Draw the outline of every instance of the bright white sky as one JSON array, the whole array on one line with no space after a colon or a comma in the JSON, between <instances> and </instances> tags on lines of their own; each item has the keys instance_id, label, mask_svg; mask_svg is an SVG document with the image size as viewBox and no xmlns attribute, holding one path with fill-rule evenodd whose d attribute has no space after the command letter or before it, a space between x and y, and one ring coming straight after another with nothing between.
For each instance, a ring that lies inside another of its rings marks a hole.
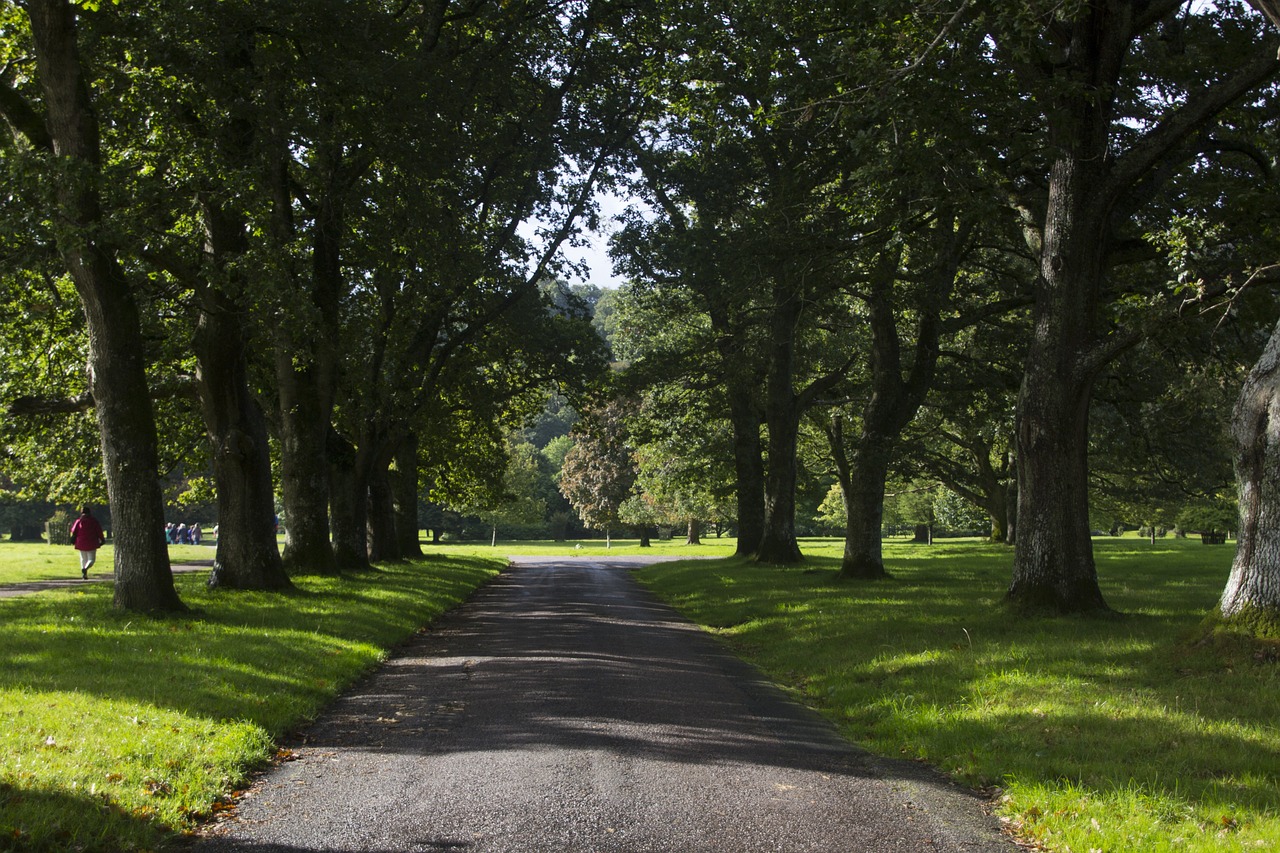
<instances>
[{"instance_id":1,"label":"bright white sky","mask_svg":"<svg viewBox=\"0 0 1280 853\"><path fill-rule=\"evenodd\" d=\"M575 261L585 259L590 269L588 283L604 288L614 289L622 284L622 280L613 274L611 261L608 256L608 241L616 226L613 218L625 209L627 201L611 194L600 197L601 213L601 233L584 235L590 244L582 248L564 248L565 256Z\"/></svg>"}]
</instances>

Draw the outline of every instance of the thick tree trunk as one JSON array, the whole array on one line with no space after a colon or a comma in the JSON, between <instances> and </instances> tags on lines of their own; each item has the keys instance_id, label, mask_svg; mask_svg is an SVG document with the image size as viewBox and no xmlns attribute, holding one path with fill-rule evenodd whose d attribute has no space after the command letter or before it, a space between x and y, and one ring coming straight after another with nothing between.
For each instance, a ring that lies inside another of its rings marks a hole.
<instances>
[{"instance_id":1,"label":"thick tree trunk","mask_svg":"<svg viewBox=\"0 0 1280 853\"><path fill-rule=\"evenodd\" d=\"M1137 20L1151 10L1133 0L1096 0L1082 5L1078 15L1054 31L1062 39L1053 46L1062 61L1048 68L1038 98L1048 126L1049 182L1040 234L1031 233L1028 243L1040 256L1031 342L1018 405L1018 506L1014 570L1008 598L1016 603L1065 613L1108 610L1098 586L1089 534L1087 484L1087 419L1091 386L1100 368L1143 334L1139 328L1126 333L1100 326L1098 314L1106 287L1105 264L1114 224L1131 216L1136 187L1225 108L1276 73L1275 48L1261 48L1231 73L1192 91L1180 105L1155 118L1156 128L1136 138L1131 145L1118 144L1116 98L1124 95L1123 73L1136 39L1158 19Z\"/></svg>"},{"instance_id":2,"label":"thick tree trunk","mask_svg":"<svg viewBox=\"0 0 1280 853\"><path fill-rule=\"evenodd\" d=\"M240 589L283 589L291 587L278 550L274 522L274 499L266 424L262 412L247 388L246 344L242 319L226 303L223 293L206 292L193 343L197 358L197 380L204 419L211 447L217 494L219 536L210 584Z\"/></svg>"},{"instance_id":3,"label":"thick tree trunk","mask_svg":"<svg viewBox=\"0 0 1280 853\"><path fill-rule=\"evenodd\" d=\"M798 437L798 414L793 406L784 411L776 411L769 421L768 457L769 463L765 483L765 527L755 559L768 564L794 564L803 560L795 530L795 494L797 478L796 444Z\"/></svg>"},{"instance_id":4,"label":"thick tree trunk","mask_svg":"<svg viewBox=\"0 0 1280 853\"><path fill-rule=\"evenodd\" d=\"M1054 363L1063 357L1034 344L1018 405L1017 430L1018 454L1018 528L1012 581L1007 598L1019 606L1065 613L1103 611L1109 609L1099 589L1088 522L1088 480L1087 461L1089 381L1071 380Z\"/></svg>"},{"instance_id":5,"label":"thick tree trunk","mask_svg":"<svg viewBox=\"0 0 1280 853\"><path fill-rule=\"evenodd\" d=\"M748 391L730 388L730 405L733 433L734 468L737 487L737 532L736 557L752 557L758 552L763 535L765 519L764 498L764 470L760 430L760 419L751 403Z\"/></svg>"},{"instance_id":6,"label":"thick tree trunk","mask_svg":"<svg viewBox=\"0 0 1280 853\"><path fill-rule=\"evenodd\" d=\"M639 547L651 547L650 528L646 525L640 525L637 529L637 534L639 538Z\"/></svg>"},{"instance_id":7,"label":"thick tree trunk","mask_svg":"<svg viewBox=\"0 0 1280 853\"><path fill-rule=\"evenodd\" d=\"M768 465L765 479L764 528L756 558L761 562L773 564L794 564L803 560L795 530L795 495L797 479L797 444L801 411L794 387L795 355L795 331L801 312L801 303L796 295L786 295L774 308L770 323L770 355L766 390L765 417L768 433Z\"/></svg>"},{"instance_id":8,"label":"thick tree trunk","mask_svg":"<svg viewBox=\"0 0 1280 853\"><path fill-rule=\"evenodd\" d=\"M274 520L275 506L267 428L263 413L249 386L248 362L250 341L245 293L250 289L242 262L249 252L248 225L244 214L227 205L216 190L198 196L205 226L205 263L200 280L193 283L199 312L193 341L199 399L210 444L217 495L219 534L209 585L245 589L284 589L292 587L279 554ZM255 120L252 93L233 87L226 106L231 119L215 139L226 159L241 168L250 168L261 127ZM231 68L241 75L252 71L253 35L239 30L224 47Z\"/></svg>"},{"instance_id":9,"label":"thick tree trunk","mask_svg":"<svg viewBox=\"0 0 1280 853\"><path fill-rule=\"evenodd\" d=\"M337 570L330 542L329 509L330 485L326 443L329 426L328 408L313 369L294 365L292 346L276 344L277 391L280 407L279 422L281 490L285 519L285 540L283 562L291 573L334 574Z\"/></svg>"},{"instance_id":10,"label":"thick tree trunk","mask_svg":"<svg viewBox=\"0 0 1280 853\"><path fill-rule=\"evenodd\" d=\"M217 496L219 533L214 566L209 579L210 586L225 586L237 589L284 589L292 587L278 551L274 521L274 496L266 421L248 386L248 337L242 308L224 286L202 281L197 287L199 314L193 341L199 398L212 454ZM207 237L206 253L212 267L226 274L229 260L244 256L248 248L243 223L231 220L211 202L204 203Z\"/></svg>"},{"instance_id":11,"label":"thick tree trunk","mask_svg":"<svg viewBox=\"0 0 1280 853\"><path fill-rule=\"evenodd\" d=\"M1018 534L1008 600L1024 608L1067 613L1109 610L1098 585L1088 521L1088 417L1094 369L1088 367L1094 299L1102 273L1105 216L1090 203L1092 173L1073 157L1064 157L1054 165L1050 208L1034 316L1034 332L1017 406L1016 433L1018 464Z\"/></svg>"},{"instance_id":12,"label":"thick tree trunk","mask_svg":"<svg viewBox=\"0 0 1280 853\"><path fill-rule=\"evenodd\" d=\"M391 475L386 464L376 461L369 476L367 512L368 556L370 562L397 561L401 559L396 533L395 516Z\"/></svg>"},{"instance_id":13,"label":"thick tree trunk","mask_svg":"<svg viewBox=\"0 0 1280 853\"><path fill-rule=\"evenodd\" d=\"M846 508L846 529L840 576L852 579L874 579L888 577L883 561L882 545L884 500L889 461L889 450L880 445L892 443L877 441L872 436L864 436L851 464L839 478Z\"/></svg>"},{"instance_id":14,"label":"thick tree trunk","mask_svg":"<svg viewBox=\"0 0 1280 853\"><path fill-rule=\"evenodd\" d=\"M751 371L743 368L748 364L746 337L735 323L733 306L716 296L706 294L708 312L714 328L728 402L733 435L734 472L737 492L736 544L735 555L739 557L754 557L759 549L765 525L765 475L761 439L761 414L756 402L757 384L752 380Z\"/></svg>"},{"instance_id":15,"label":"thick tree trunk","mask_svg":"<svg viewBox=\"0 0 1280 853\"><path fill-rule=\"evenodd\" d=\"M58 248L75 282L89 331L88 375L99 427L112 516L115 557L115 607L140 611L175 611L185 609L175 590L164 537L163 499L158 479L157 437L144 363L145 350L136 304L123 272L108 247L100 242L102 216L95 183L101 168L98 125L80 63L76 41L75 6L60 0L34 0L26 5L30 19L38 69L44 94L48 129L55 155L66 161L57 184L58 219L73 232L60 239Z\"/></svg>"},{"instance_id":16,"label":"thick tree trunk","mask_svg":"<svg viewBox=\"0 0 1280 853\"><path fill-rule=\"evenodd\" d=\"M1235 447L1235 465L1238 489L1240 522L1235 559L1219 605L1219 612L1222 617L1265 635L1280 636L1280 327L1279 323L1273 331L1265 351L1248 376L1234 410L1232 428Z\"/></svg>"},{"instance_id":17,"label":"thick tree trunk","mask_svg":"<svg viewBox=\"0 0 1280 853\"><path fill-rule=\"evenodd\" d=\"M332 412L336 369L335 343L338 337L341 278L338 231L333 222L332 204L323 204L325 215L316 221L312 238L312 272L309 290L296 281L289 281L299 303L307 302L314 311L297 310L287 302L281 306L274 333L281 458L281 494L285 512L286 532L283 562L290 571L330 574L338 571L330 541L329 514L330 490L327 444ZM293 199L287 167L288 153L281 150L271 177L274 240L282 253L297 238L292 217ZM283 137L276 144L288 145Z\"/></svg>"},{"instance_id":18,"label":"thick tree trunk","mask_svg":"<svg viewBox=\"0 0 1280 853\"><path fill-rule=\"evenodd\" d=\"M688 519L687 528L686 545L701 545L701 522L695 518Z\"/></svg>"},{"instance_id":19,"label":"thick tree trunk","mask_svg":"<svg viewBox=\"0 0 1280 853\"><path fill-rule=\"evenodd\" d=\"M396 469L393 475L392 485L394 490L395 532L399 554L409 560L423 556L419 537L418 506L419 483L418 478L418 446L416 436L411 434L400 445L396 454Z\"/></svg>"},{"instance_id":20,"label":"thick tree trunk","mask_svg":"<svg viewBox=\"0 0 1280 853\"><path fill-rule=\"evenodd\" d=\"M1095 89L1074 92L1053 105L1050 121L1051 164L1033 312L1033 331L1017 405L1016 430L1018 465L1018 535L1008 599L1019 606L1065 613L1108 610L1098 585L1088 522L1087 438L1091 388L1105 348L1096 341L1095 325L1114 200L1107 182L1112 86L1129 48L1131 5L1099 3L1072 26L1070 60Z\"/></svg>"},{"instance_id":21,"label":"thick tree trunk","mask_svg":"<svg viewBox=\"0 0 1280 853\"><path fill-rule=\"evenodd\" d=\"M367 528L368 486L368 469L367 451L358 451L344 438L332 431L330 438L330 480L332 487L330 498L334 559L340 571L363 571L369 569Z\"/></svg>"}]
</instances>

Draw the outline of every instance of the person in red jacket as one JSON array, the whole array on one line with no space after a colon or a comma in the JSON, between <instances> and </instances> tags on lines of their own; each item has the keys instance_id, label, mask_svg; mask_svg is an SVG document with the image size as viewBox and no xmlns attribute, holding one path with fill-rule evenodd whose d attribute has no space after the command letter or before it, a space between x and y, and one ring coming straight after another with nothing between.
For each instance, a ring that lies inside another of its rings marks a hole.
<instances>
[{"instance_id":1,"label":"person in red jacket","mask_svg":"<svg viewBox=\"0 0 1280 853\"><path fill-rule=\"evenodd\" d=\"M82 577L87 579L88 570L95 564L97 550L105 541L105 535L103 529L98 521L92 514L91 507L87 505L83 507L81 516L73 523L70 529L70 536L74 547L80 552Z\"/></svg>"}]
</instances>

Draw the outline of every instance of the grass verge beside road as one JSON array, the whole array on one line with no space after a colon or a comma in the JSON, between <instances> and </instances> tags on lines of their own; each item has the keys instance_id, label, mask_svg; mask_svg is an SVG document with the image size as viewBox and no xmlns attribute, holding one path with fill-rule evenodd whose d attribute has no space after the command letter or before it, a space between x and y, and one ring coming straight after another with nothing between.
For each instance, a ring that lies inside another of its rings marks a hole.
<instances>
[{"instance_id":1,"label":"grass verge beside road","mask_svg":"<svg viewBox=\"0 0 1280 853\"><path fill-rule=\"evenodd\" d=\"M1280 646L1225 633L1194 645L1189 640L1222 591L1234 549L1169 539L1157 543L1105 539L1094 542L1103 592L1120 617L1025 620L1011 615L1000 605L1011 567L1011 550L974 543L892 544L885 549L892 580L862 583L837 581L838 553L830 543L803 543L810 562L788 569L731 561L659 564L637 573L642 581L831 718L847 736L881 754L928 761L972 787L999 786L997 809L1021 837L1057 851L1204 851L1280 849L1280 733L1276 715L1280 686Z\"/></svg>"},{"instance_id":2,"label":"grass verge beside road","mask_svg":"<svg viewBox=\"0 0 1280 853\"><path fill-rule=\"evenodd\" d=\"M49 545L42 542L6 542L0 543L0 584L12 584L36 581L76 579L80 577L79 553L69 545ZM190 561L214 559L215 548L210 545L174 545L169 547L170 561L175 565ZM114 570L114 550L110 542L98 551L96 562L90 575L112 574Z\"/></svg>"},{"instance_id":3,"label":"grass verge beside road","mask_svg":"<svg viewBox=\"0 0 1280 853\"><path fill-rule=\"evenodd\" d=\"M207 592L200 577L179 576L174 579L191 615L156 619L112 612L110 584L87 584L74 589L0 601L0 850L147 850L224 806L224 795L270 757L273 740L313 716L345 687L384 657L386 650L461 601L505 565L505 560L455 554L343 578L301 577L296 592L283 594Z\"/></svg>"}]
</instances>

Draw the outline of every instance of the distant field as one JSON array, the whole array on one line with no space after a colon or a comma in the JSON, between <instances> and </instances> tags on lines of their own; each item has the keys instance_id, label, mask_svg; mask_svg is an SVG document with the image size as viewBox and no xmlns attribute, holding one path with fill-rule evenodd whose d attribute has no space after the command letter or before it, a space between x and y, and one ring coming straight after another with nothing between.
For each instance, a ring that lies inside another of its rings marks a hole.
<instances>
[{"instance_id":1,"label":"distant field","mask_svg":"<svg viewBox=\"0 0 1280 853\"><path fill-rule=\"evenodd\" d=\"M40 580L76 578L80 575L79 556L71 546L52 546L42 543L16 542L0 541L0 585ZM212 545L189 546L179 545L169 547L170 561L175 564L193 560L209 560L213 558L215 549ZM98 551L97 562L90 574L111 574L114 570L114 547L109 543Z\"/></svg>"}]
</instances>

